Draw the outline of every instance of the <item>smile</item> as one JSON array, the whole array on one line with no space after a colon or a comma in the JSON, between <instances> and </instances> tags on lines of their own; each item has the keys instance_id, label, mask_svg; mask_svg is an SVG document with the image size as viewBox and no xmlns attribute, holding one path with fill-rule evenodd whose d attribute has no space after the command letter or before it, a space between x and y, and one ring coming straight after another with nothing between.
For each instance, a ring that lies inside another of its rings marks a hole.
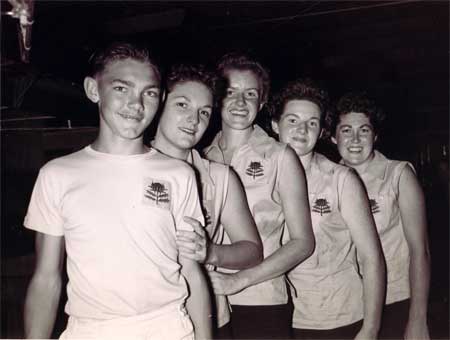
<instances>
[{"instance_id":1,"label":"smile","mask_svg":"<svg viewBox=\"0 0 450 340\"><path fill-rule=\"evenodd\" d=\"M307 141L307 139L303 137L299 137L295 136L296 137L292 137L292 140L295 142L306 143Z\"/></svg>"},{"instance_id":2,"label":"smile","mask_svg":"<svg viewBox=\"0 0 450 340\"><path fill-rule=\"evenodd\" d=\"M191 135L195 135L196 131L194 129L184 128L179 128L181 131L187 134Z\"/></svg>"},{"instance_id":3,"label":"smile","mask_svg":"<svg viewBox=\"0 0 450 340\"><path fill-rule=\"evenodd\" d=\"M240 110L232 109L234 110L230 110L230 113L235 116L237 116L244 117L248 115L248 110Z\"/></svg>"},{"instance_id":4,"label":"smile","mask_svg":"<svg viewBox=\"0 0 450 340\"><path fill-rule=\"evenodd\" d=\"M348 150L350 153L358 153L362 152L363 148L361 147L349 147Z\"/></svg>"},{"instance_id":5,"label":"smile","mask_svg":"<svg viewBox=\"0 0 450 340\"><path fill-rule=\"evenodd\" d=\"M118 115L127 120L133 120L138 121L142 120L142 117L140 116L131 115L120 113L118 113Z\"/></svg>"}]
</instances>

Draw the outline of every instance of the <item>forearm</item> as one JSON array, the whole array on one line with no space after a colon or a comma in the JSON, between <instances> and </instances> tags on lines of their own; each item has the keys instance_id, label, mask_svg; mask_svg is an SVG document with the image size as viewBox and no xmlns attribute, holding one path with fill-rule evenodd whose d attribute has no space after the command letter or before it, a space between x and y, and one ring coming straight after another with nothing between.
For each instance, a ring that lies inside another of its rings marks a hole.
<instances>
[{"instance_id":1,"label":"forearm","mask_svg":"<svg viewBox=\"0 0 450 340\"><path fill-rule=\"evenodd\" d=\"M385 282L385 267L383 259L379 256L374 256L376 257L369 260L363 260L362 266L363 270L363 290L364 312L364 316L363 327L376 338L380 325L382 312L384 304L385 291L386 287Z\"/></svg>"},{"instance_id":2,"label":"forearm","mask_svg":"<svg viewBox=\"0 0 450 340\"><path fill-rule=\"evenodd\" d=\"M298 239L292 239L282 246L257 266L239 272L233 275L235 275L245 282L244 286L247 287L269 280L284 274L310 256L313 250L313 247L308 240Z\"/></svg>"},{"instance_id":3,"label":"forearm","mask_svg":"<svg viewBox=\"0 0 450 340\"><path fill-rule=\"evenodd\" d=\"M239 270L252 267L258 264L263 260L263 256L261 247L250 241L239 241L229 245L223 245L211 244L207 260L207 263L216 266L229 269L235 269Z\"/></svg>"},{"instance_id":4,"label":"forearm","mask_svg":"<svg viewBox=\"0 0 450 340\"><path fill-rule=\"evenodd\" d=\"M426 323L430 278L430 259L428 251L425 250L421 253L415 252L410 255L409 273L410 287L410 302L409 317L410 321Z\"/></svg>"},{"instance_id":5,"label":"forearm","mask_svg":"<svg viewBox=\"0 0 450 340\"><path fill-rule=\"evenodd\" d=\"M204 274L198 267L198 271L194 271L188 280L189 284L190 294L186 302L186 307L194 326L195 336L196 340L203 339L212 339L212 314L210 294L207 282Z\"/></svg>"},{"instance_id":6,"label":"forearm","mask_svg":"<svg viewBox=\"0 0 450 340\"><path fill-rule=\"evenodd\" d=\"M56 317L60 296L62 283L60 278L56 278L53 280L41 277L33 277L30 283L27 293L24 310L25 338L50 338Z\"/></svg>"}]
</instances>

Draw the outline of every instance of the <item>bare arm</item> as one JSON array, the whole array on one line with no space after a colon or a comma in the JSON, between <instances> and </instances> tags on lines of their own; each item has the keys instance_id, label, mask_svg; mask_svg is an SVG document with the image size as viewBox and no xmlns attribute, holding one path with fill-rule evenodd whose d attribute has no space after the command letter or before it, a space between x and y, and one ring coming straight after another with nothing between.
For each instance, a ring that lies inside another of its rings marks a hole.
<instances>
[{"instance_id":1,"label":"bare arm","mask_svg":"<svg viewBox=\"0 0 450 340\"><path fill-rule=\"evenodd\" d=\"M416 177L411 168L407 165L401 175L399 185L399 204L404 233L408 244L410 254L409 275L411 296L410 301L409 318L405 334L405 339L429 339L429 334L427 324L427 314L428 298L430 278L430 258L427 233L427 226L424 195Z\"/></svg>"},{"instance_id":2,"label":"bare arm","mask_svg":"<svg viewBox=\"0 0 450 340\"><path fill-rule=\"evenodd\" d=\"M230 170L227 199L221 217L221 222L232 243L231 245L223 245L211 244L208 253L207 263L217 266L232 269L242 269L249 268L258 264L263 260L263 246L253 218L249 209L244 190L239 180L233 171Z\"/></svg>"},{"instance_id":3,"label":"bare arm","mask_svg":"<svg viewBox=\"0 0 450 340\"><path fill-rule=\"evenodd\" d=\"M195 335L195 339L212 339L212 321L211 317L212 313L210 295L205 275L200 266L201 266L198 262L188 259L180 257L181 271L183 275L186 279L189 287L189 296L186 302L186 307L194 326Z\"/></svg>"},{"instance_id":4,"label":"bare arm","mask_svg":"<svg viewBox=\"0 0 450 340\"><path fill-rule=\"evenodd\" d=\"M341 202L341 212L344 219L350 230L351 235L357 250L362 266L364 310L364 320L363 325L357 337L363 339L372 339L376 338L380 325L382 311L384 304L385 282L385 265L381 247L373 218L371 214L367 197L363 184L354 172L350 172L347 177L344 184Z\"/></svg>"},{"instance_id":5,"label":"bare arm","mask_svg":"<svg viewBox=\"0 0 450 340\"><path fill-rule=\"evenodd\" d=\"M64 252L64 237L53 236L37 232L36 235L36 267L28 288L25 303L24 315L25 333L25 338L50 338L53 329L59 302L62 282L61 275L63 266Z\"/></svg>"},{"instance_id":6,"label":"bare arm","mask_svg":"<svg viewBox=\"0 0 450 340\"><path fill-rule=\"evenodd\" d=\"M305 175L299 160L295 153L289 147L286 151L280 171L280 196L288 230L290 236L290 240L267 258L260 264L254 267L229 275L223 275L219 273L209 272L216 294L233 294L249 286L257 284L282 275L289 270L310 256L314 248L314 236L312 231Z\"/></svg>"}]
</instances>

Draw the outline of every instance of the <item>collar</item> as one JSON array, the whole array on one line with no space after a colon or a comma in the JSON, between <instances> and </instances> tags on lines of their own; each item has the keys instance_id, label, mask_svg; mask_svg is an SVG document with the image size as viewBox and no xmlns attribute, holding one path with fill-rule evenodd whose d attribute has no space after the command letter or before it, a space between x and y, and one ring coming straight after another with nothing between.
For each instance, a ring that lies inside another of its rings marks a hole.
<instances>
[{"instance_id":1,"label":"collar","mask_svg":"<svg viewBox=\"0 0 450 340\"><path fill-rule=\"evenodd\" d=\"M268 135L262 128L255 124L253 126L253 130L246 144L247 145L260 156L264 158L268 150L271 146L271 143L274 139ZM205 154L209 153L212 150L216 148L222 152L219 142L222 135L222 131L219 131L213 140L210 146L205 149Z\"/></svg>"},{"instance_id":2,"label":"collar","mask_svg":"<svg viewBox=\"0 0 450 340\"><path fill-rule=\"evenodd\" d=\"M197 150L193 149L192 149L188 156L187 161L190 164L194 166L195 170L197 170L199 174L200 178L200 182L205 183L205 182L209 185L214 186L214 181L210 174L210 163L209 161L202 158Z\"/></svg>"},{"instance_id":3,"label":"collar","mask_svg":"<svg viewBox=\"0 0 450 340\"><path fill-rule=\"evenodd\" d=\"M374 150L374 156L373 158L368 165L365 171L360 175L365 176L369 176L383 180L385 177L387 169L388 159L380 152L376 150ZM342 158L339 163L343 165L345 165L345 164Z\"/></svg>"},{"instance_id":4,"label":"collar","mask_svg":"<svg viewBox=\"0 0 450 340\"><path fill-rule=\"evenodd\" d=\"M318 171L321 173L332 174L334 170L334 164L327 158L321 154L316 152L314 152L314 154L311 160L310 167L311 174L312 173L316 173L314 172Z\"/></svg>"}]
</instances>

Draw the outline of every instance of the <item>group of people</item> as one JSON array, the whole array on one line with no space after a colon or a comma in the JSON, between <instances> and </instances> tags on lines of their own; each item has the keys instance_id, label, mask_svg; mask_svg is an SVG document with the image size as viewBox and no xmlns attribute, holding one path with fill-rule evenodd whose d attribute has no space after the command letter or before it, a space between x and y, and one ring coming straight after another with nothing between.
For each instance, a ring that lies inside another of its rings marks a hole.
<instances>
[{"instance_id":1,"label":"group of people","mask_svg":"<svg viewBox=\"0 0 450 340\"><path fill-rule=\"evenodd\" d=\"M332 108L327 92L310 79L298 79L288 83L278 93L270 95L270 74L259 62L243 54L225 54L212 72L202 65L174 65L164 77L147 50L127 43L113 43L91 57L91 71L83 83L87 97L99 106L99 133L94 142L77 152L48 162L39 172L23 225L36 231L36 267L27 292L24 315L26 338L48 338L52 334L61 293L65 253L68 275L66 312L70 319L60 339L266 339L270 338L327 339L428 339L427 306L430 273L424 196L410 163L390 160L374 148L383 118L381 110L363 93L347 93ZM332 138L342 159L338 165L314 150L319 138ZM197 149L213 115L221 113L221 130L204 150ZM274 138L254 121L264 105L269 116ZM143 133L156 116L158 127L150 143L144 143Z\"/></svg>"}]
</instances>

